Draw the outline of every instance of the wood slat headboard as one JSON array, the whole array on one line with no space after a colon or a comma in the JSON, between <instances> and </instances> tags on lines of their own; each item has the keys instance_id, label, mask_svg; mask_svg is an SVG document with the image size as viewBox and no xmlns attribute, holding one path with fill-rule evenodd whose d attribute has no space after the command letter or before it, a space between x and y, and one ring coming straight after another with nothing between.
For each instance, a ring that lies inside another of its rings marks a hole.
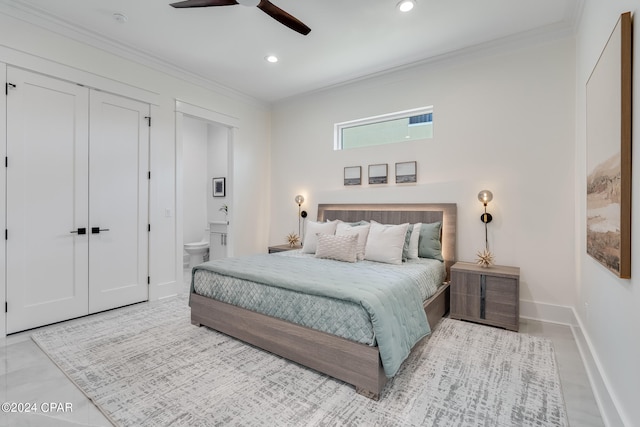
<instances>
[{"instance_id":1,"label":"wood slat headboard","mask_svg":"<svg viewBox=\"0 0 640 427\"><path fill-rule=\"evenodd\" d=\"M317 221L334 220L338 219L347 222L353 222L361 220L369 221L373 220L380 223L387 224L418 223L416 222L428 223L442 221L442 251L448 278L450 267L456 262L456 237L457 205L453 203L445 203L441 204L322 204L318 205Z\"/></svg>"}]
</instances>

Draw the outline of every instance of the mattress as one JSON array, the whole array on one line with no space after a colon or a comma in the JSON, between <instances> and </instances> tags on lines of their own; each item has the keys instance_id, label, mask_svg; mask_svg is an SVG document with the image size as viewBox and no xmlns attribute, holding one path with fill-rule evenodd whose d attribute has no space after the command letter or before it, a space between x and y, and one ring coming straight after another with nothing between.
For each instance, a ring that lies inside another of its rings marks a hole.
<instances>
[{"instance_id":1,"label":"mattress","mask_svg":"<svg viewBox=\"0 0 640 427\"><path fill-rule=\"evenodd\" d=\"M376 345L376 337L369 314L360 304L335 298L305 293L286 288L230 276L203 269L194 269L192 291L203 296L266 315L284 320L367 345ZM389 272L390 277L396 275L405 275L410 277L423 301L431 297L443 282L446 274L442 261L430 259L411 259L401 265L382 264L370 261L363 261L353 264L354 268ZM270 257L314 258L313 254L304 254L299 250L271 254ZM328 265L339 263L342 268L344 263L337 261L329 261Z\"/></svg>"}]
</instances>

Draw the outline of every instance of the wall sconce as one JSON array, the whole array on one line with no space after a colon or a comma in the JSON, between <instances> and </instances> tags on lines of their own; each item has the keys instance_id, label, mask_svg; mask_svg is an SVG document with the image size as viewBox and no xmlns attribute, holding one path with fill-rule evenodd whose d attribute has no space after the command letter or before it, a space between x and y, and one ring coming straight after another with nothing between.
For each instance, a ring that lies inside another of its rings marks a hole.
<instances>
[{"instance_id":1,"label":"wall sconce","mask_svg":"<svg viewBox=\"0 0 640 427\"><path fill-rule=\"evenodd\" d=\"M478 195L478 200L483 203L484 207L484 213L481 217L481 221L486 224L492 221L492 215L489 213L487 213L486 208L489 202L492 201L493 197L491 191L487 190L482 190Z\"/></svg>"},{"instance_id":2,"label":"wall sconce","mask_svg":"<svg viewBox=\"0 0 640 427\"><path fill-rule=\"evenodd\" d=\"M487 206L489 202L493 200L493 194L488 190L483 190L478 193L478 200L483 204L484 208L484 212L481 216L480 220L484 223L485 229L485 250L477 252L478 259L476 260L479 265L483 267L490 267L493 263L493 254L489 251L488 244L488 235L487 224L492 221L492 215L487 212Z\"/></svg>"},{"instance_id":3,"label":"wall sconce","mask_svg":"<svg viewBox=\"0 0 640 427\"><path fill-rule=\"evenodd\" d=\"M299 228L298 237L299 235L301 239L302 238L301 233L301 225L302 219L307 217L307 212L303 210L301 210L301 206L304 202L305 198L301 195L297 195L295 198L295 201L298 205L298 216Z\"/></svg>"}]
</instances>

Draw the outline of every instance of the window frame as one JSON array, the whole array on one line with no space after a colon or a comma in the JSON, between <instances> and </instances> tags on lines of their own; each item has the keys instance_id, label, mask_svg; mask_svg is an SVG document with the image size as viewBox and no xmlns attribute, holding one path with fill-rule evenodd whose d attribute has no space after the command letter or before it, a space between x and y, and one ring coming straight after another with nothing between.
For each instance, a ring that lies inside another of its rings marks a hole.
<instances>
[{"instance_id":1,"label":"window frame","mask_svg":"<svg viewBox=\"0 0 640 427\"><path fill-rule=\"evenodd\" d=\"M367 117L365 118L341 122L334 124L334 151L340 151L344 150L342 138L344 128L345 129L360 126L407 118L424 114L433 114L433 105L422 107L385 114ZM373 145L371 146L387 145L389 144L398 143L398 141L383 144ZM365 147L356 147L360 149ZM433 115L432 119L431 123L433 123Z\"/></svg>"}]
</instances>

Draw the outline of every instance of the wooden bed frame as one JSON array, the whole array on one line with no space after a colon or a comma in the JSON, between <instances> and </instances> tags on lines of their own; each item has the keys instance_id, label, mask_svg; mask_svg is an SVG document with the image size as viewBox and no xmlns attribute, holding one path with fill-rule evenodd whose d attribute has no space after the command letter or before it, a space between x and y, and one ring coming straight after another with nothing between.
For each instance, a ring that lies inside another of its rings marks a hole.
<instances>
[{"instance_id":1,"label":"wooden bed frame","mask_svg":"<svg viewBox=\"0 0 640 427\"><path fill-rule=\"evenodd\" d=\"M377 400L387 380L381 363L378 347L369 346L221 302L192 293L190 301L192 324L206 326L355 386L358 393ZM447 272L447 282L423 305L431 328L449 311L449 270L455 259L456 223L457 209L455 204L325 204L318 206L318 221L339 219L349 222L361 220L374 220L381 223L393 224L443 221L442 235L443 255Z\"/></svg>"}]
</instances>

